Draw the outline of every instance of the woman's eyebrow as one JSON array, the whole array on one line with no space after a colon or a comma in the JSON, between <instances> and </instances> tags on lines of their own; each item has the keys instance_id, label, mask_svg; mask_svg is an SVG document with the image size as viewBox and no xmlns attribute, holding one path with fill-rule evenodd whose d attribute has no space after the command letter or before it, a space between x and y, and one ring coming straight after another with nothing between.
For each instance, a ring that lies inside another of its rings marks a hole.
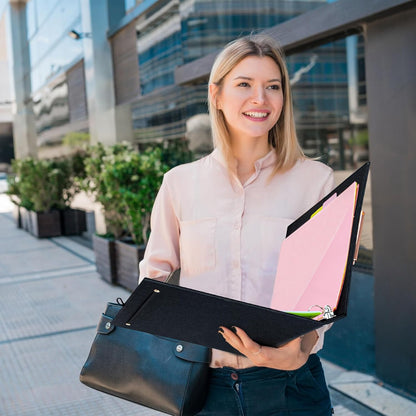
<instances>
[{"instance_id":1,"label":"woman's eyebrow","mask_svg":"<svg viewBox=\"0 0 416 416\"><path fill-rule=\"evenodd\" d=\"M236 80L240 79L252 81L254 79L251 77L240 75L241 76L237 76L233 79ZM278 82L281 83L281 79L277 78L276 78L266 81L270 83L274 82Z\"/></svg>"},{"instance_id":2,"label":"woman's eyebrow","mask_svg":"<svg viewBox=\"0 0 416 416\"><path fill-rule=\"evenodd\" d=\"M253 78L245 76L244 76L240 75L242 76L237 76L233 79L235 80L240 79L249 80L253 80Z\"/></svg>"}]
</instances>

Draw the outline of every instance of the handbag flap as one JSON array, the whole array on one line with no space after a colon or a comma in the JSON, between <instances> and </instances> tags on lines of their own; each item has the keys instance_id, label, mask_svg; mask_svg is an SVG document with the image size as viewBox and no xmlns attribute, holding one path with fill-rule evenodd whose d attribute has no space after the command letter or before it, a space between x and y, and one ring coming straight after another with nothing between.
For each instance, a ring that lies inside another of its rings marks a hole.
<instances>
[{"instance_id":1,"label":"handbag flap","mask_svg":"<svg viewBox=\"0 0 416 416\"><path fill-rule=\"evenodd\" d=\"M122 309L122 305L116 303L108 302L104 314L105 315L111 318L115 318L115 317L120 310Z\"/></svg>"},{"instance_id":2,"label":"handbag flap","mask_svg":"<svg viewBox=\"0 0 416 416\"><path fill-rule=\"evenodd\" d=\"M172 342L173 353L179 358L190 362L205 363L209 363L211 359L211 350L204 346L192 343L179 341L170 338L160 337ZM114 331L115 327L113 323L113 319L117 314L121 310L122 306L108 301L106 309L97 326L97 333L104 335L107 335ZM128 329L126 331L132 331L134 330Z\"/></svg>"},{"instance_id":3,"label":"handbag flap","mask_svg":"<svg viewBox=\"0 0 416 416\"><path fill-rule=\"evenodd\" d=\"M177 341L174 346L174 354L179 358L188 361L192 362L205 363L209 363L211 359L211 350L207 347L187 342Z\"/></svg>"},{"instance_id":4,"label":"handbag flap","mask_svg":"<svg viewBox=\"0 0 416 416\"><path fill-rule=\"evenodd\" d=\"M106 314L102 314L101 318L97 326L97 333L105 335L107 335L112 332L115 328L113 324L113 318L105 315Z\"/></svg>"}]
</instances>

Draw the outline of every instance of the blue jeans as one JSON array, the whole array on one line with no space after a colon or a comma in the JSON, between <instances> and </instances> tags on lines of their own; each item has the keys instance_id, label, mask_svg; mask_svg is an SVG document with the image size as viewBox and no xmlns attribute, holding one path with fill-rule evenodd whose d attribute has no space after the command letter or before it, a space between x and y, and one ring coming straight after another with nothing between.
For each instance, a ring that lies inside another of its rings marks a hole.
<instances>
[{"instance_id":1,"label":"blue jeans","mask_svg":"<svg viewBox=\"0 0 416 416\"><path fill-rule=\"evenodd\" d=\"M212 369L211 374L207 400L202 411L197 414L201 416L332 416L332 409L329 394L320 360L317 354L312 354L306 364L294 371L284 371L260 367L256 367L240 370L229 368Z\"/></svg>"}]
</instances>

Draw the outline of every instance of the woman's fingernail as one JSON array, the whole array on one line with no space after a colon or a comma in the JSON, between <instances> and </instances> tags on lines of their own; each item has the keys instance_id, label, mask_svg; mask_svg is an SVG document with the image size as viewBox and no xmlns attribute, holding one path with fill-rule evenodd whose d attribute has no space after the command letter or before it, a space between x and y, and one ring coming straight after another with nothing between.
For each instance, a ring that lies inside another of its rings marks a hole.
<instances>
[{"instance_id":1,"label":"woman's fingernail","mask_svg":"<svg viewBox=\"0 0 416 416\"><path fill-rule=\"evenodd\" d=\"M234 326L232 326L231 329L233 332L237 334L237 328Z\"/></svg>"},{"instance_id":2,"label":"woman's fingernail","mask_svg":"<svg viewBox=\"0 0 416 416\"><path fill-rule=\"evenodd\" d=\"M219 326L218 331L219 333L224 334L224 330L220 327Z\"/></svg>"}]
</instances>

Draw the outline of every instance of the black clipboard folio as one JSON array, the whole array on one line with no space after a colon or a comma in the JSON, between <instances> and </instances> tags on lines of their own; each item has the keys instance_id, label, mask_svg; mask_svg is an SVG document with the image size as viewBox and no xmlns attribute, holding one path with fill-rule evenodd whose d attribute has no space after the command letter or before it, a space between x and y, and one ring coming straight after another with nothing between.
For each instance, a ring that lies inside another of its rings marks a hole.
<instances>
[{"instance_id":1,"label":"black clipboard folio","mask_svg":"<svg viewBox=\"0 0 416 416\"><path fill-rule=\"evenodd\" d=\"M338 320L346 316L352 269L364 195L370 164L366 163L321 200L290 225L287 231L288 236L308 221L313 213L325 203L333 194L339 195L354 182L359 184L352 228L347 264L342 290L337 307L334 311L335 316L329 319L316 320L256 305L145 278L130 296L114 320L114 325L189 342L234 353L236 352L218 333L219 326L236 326L245 330L249 336L261 345L278 346L306 333Z\"/></svg>"}]
</instances>

